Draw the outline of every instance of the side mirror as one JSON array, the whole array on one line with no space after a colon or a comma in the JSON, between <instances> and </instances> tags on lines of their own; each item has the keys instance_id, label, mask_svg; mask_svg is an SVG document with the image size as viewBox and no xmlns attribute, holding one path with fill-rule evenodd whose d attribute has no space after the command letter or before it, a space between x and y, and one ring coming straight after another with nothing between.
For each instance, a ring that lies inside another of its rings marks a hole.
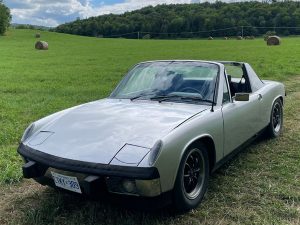
<instances>
[{"instance_id":1,"label":"side mirror","mask_svg":"<svg viewBox=\"0 0 300 225\"><path fill-rule=\"evenodd\" d=\"M236 101L249 101L249 93L236 93L234 99Z\"/></svg>"}]
</instances>

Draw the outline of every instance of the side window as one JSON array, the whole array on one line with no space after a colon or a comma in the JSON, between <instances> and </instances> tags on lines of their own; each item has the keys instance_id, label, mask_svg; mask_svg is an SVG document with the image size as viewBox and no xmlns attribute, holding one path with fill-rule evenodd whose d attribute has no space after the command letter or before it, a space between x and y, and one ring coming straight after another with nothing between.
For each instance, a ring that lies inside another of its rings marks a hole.
<instances>
[{"instance_id":1,"label":"side window","mask_svg":"<svg viewBox=\"0 0 300 225\"><path fill-rule=\"evenodd\" d=\"M242 64L236 63L225 63L224 66L229 77L230 75L231 80L229 81L230 85L230 90L233 97L236 94L234 93L242 92L247 93L251 93L251 88L247 73L246 75L245 73L244 75L244 68Z\"/></svg>"},{"instance_id":2,"label":"side window","mask_svg":"<svg viewBox=\"0 0 300 225\"><path fill-rule=\"evenodd\" d=\"M243 69L241 65L236 66L238 65L225 64L225 67L228 75L230 75L233 79L238 78L236 79L240 79L242 78L244 73L243 74Z\"/></svg>"},{"instance_id":3,"label":"side window","mask_svg":"<svg viewBox=\"0 0 300 225\"><path fill-rule=\"evenodd\" d=\"M223 81L223 103L227 103L230 102L230 96L227 83L226 77L224 77L225 81L224 83Z\"/></svg>"}]
</instances>

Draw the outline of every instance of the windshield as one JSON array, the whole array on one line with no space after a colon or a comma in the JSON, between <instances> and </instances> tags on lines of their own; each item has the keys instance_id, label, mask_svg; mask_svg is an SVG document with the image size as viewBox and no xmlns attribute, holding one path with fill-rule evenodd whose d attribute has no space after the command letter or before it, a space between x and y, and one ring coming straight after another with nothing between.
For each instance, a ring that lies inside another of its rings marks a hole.
<instances>
[{"instance_id":1,"label":"windshield","mask_svg":"<svg viewBox=\"0 0 300 225\"><path fill-rule=\"evenodd\" d=\"M143 99L171 101L186 101L213 102L215 85L219 70L218 66L214 64L192 61L161 61L157 62L152 62L139 64L131 70L110 97L115 98L122 98L134 100L135 99Z\"/></svg>"}]
</instances>

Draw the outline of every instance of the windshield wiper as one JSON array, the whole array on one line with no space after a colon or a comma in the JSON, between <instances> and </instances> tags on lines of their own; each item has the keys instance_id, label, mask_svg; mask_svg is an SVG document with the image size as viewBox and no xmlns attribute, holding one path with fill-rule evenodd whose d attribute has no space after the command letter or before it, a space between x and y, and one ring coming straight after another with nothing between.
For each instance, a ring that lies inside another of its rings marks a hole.
<instances>
[{"instance_id":1,"label":"windshield wiper","mask_svg":"<svg viewBox=\"0 0 300 225\"><path fill-rule=\"evenodd\" d=\"M202 97L192 96L182 96L181 100L182 99L189 100L198 101L205 102L213 104L216 102L210 100L201 98Z\"/></svg>"},{"instance_id":2,"label":"windshield wiper","mask_svg":"<svg viewBox=\"0 0 300 225\"><path fill-rule=\"evenodd\" d=\"M132 101L136 99L143 98L141 97L146 97L150 95L153 95L155 93L143 93L141 94L136 96L129 99Z\"/></svg>"},{"instance_id":3,"label":"windshield wiper","mask_svg":"<svg viewBox=\"0 0 300 225\"><path fill-rule=\"evenodd\" d=\"M199 95L199 97L197 96L189 96L173 95L165 95L161 96L155 96L150 98L150 100L158 100L160 102L175 98L179 99L180 100L185 100L198 101L205 102L209 103L214 104L214 102L210 100L201 98Z\"/></svg>"}]
</instances>

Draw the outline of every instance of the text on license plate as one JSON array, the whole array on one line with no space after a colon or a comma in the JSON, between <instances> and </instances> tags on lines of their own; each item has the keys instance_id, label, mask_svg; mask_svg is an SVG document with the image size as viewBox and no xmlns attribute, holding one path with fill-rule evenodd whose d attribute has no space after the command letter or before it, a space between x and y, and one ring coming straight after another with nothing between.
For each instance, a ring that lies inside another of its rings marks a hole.
<instances>
[{"instance_id":1,"label":"text on license plate","mask_svg":"<svg viewBox=\"0 0 300 225\"><path fill-rule=\"evenodd\" d=\"M52 176L56 186L67 190L79 193L82 193L80 187L79 183L76 177L73 177L60 174L56 173L51 171Z\"/></svg>"}]
</instances>

